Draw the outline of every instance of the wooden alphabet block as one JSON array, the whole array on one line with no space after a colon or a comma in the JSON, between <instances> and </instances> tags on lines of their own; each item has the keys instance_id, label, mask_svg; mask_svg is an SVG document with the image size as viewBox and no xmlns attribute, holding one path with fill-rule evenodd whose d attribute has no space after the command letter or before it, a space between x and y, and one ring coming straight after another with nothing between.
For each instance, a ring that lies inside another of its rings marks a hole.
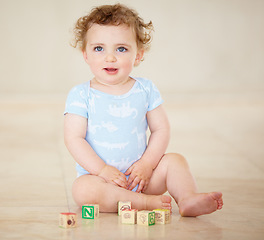
<instances>
[{"instance_id":1,"label":"wooden alphabet block","mask_svg":"<svg viewBox=\"0 0 264 240\"><path fill-rule=\"evenodd\" d=\"M138 211L137 216L137 224L139 225L150 226L155 224L155 212L153 211Z\"/></svg>"},{"instance_id":2,"label":"wooden alphabet block","mask_svg":"<svg viewBox=\"0 0 264 240\"><path fill-rule=\"evenodd\" d=\"M118 204L118 216L120 216L122 211L126 209L131 209L131 202L129 201L119 201Z\"/></svg>"},{"instance_id":3,"label":"wooden alphabet block","mask_svg":"<svg viewBox=\"0 0 264 240\"><path fill-rule=\"evenodd\" d=\"M69 213L60 213L59 220L59 227L64 228L69 228L76 227L76 215L77 214L73 213L67 212Z\"/></svg>"},{"instance_id":4,"label":"wooden alphabet block","mask_svg":"<svg viewBox=\"0 0 264 240\"><path fill-rule=\"evenodd\" d=\"M137 220L137 214L138 210L136 209L126 209L122 211L121 215L122 219L121 220L123 224L136 224Z\"/></svg>"},{"instance_id":5,"label":"wooden alphabet block","mask_svg":"<svg viewBox=\"0 0 264 240\"><path fill-rule=\"evenodd\" d=\"M94 219L99 218L99 205L97 204L86 204L82 206L82 218L85 219Z\"/></svg>"},{"instance_id":6,"label":"wooden alphabet block","mask_svg":"<svg viewBox=\"0 0 264 240\"><path fill-rule=\"evenodd\" d=\"M170 223L171 217L170 210L166 209L157 209L153 210L155 213L155 223L158 224L166 224Z\"/></svg>"}]
</instances>

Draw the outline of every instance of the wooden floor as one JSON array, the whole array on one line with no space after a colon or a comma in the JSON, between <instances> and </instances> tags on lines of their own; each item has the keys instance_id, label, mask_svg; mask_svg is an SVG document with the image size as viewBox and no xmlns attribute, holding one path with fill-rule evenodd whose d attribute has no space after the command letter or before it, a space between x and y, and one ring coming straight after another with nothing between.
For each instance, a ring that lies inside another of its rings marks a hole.
<instances>
[{"instance_id":1,"label":"wooden floor","mask_svg":"<svg viewBox=\"0 0 264 240\"><path fill-rule=\"evenodd\" d=\"M222 210L212 214L195 218L183 218L179 215L177 205L173 204L172 223L167 225L156 225L149 227L134 225L122 225L117 214L100 214L100 218L96 220L82 220L80 211L73 201L71 194L71 186L76 176L75 164L65 147L63 141L63 114L65 98L60 96L50 97L0 97L0 177L0 239L203 239L264 239L264 97L255 95L228 95L222 96L165 96L166 101L165 105L170 119L172 130L172 137L168 151L181 153L186 157L196 178L200 191L204 192L217 190L223 192L224 200L224 206ZM62 229L58 227L58 220L59 212L72 211L77 213L77 227L73 229Z\"/></svg>"}]
</instances>

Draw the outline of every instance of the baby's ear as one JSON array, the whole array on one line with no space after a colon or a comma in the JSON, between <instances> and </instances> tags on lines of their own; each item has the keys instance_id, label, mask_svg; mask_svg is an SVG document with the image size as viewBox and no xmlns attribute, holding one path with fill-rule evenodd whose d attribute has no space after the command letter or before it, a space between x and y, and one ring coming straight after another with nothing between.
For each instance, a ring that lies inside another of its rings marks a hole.
<instances>
[{"instance_id":1,"label":"baby's ear","mask_svg":"<svg viewBox=\"0 0 264 240\"><path fill-rule=\"evenodd\" d=\"M84 60L88 63L87 60L88 62L87 55L86 51L82 51Z\"/></svg>"},{"instance_id":2,"label":"baby's ear","mask_svg":"<svg viewBox=\"0 0 264 240\"><path fill-rule=\"evenodd\" d=\"M142 60L144 56L144 51L145 53L144 49L140 49L142 50L138 50L135 61L134 66L138 66Z\"/></svg>"}]
</instances>

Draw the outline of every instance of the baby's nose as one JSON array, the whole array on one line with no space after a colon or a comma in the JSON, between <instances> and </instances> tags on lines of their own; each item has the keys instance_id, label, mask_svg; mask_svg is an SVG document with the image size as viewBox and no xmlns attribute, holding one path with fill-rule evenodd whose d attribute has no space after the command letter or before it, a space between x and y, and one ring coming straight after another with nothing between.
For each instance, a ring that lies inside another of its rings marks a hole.
<instances>
[{"instance_id":1,"label":"baby's nose","mask_svg":"<svg viewBox=\"0 0 264 240\"><path fill-rule=\"evenodd\" d=\"M108 53L105 58L105 61L108 62L115 62L116 60L116 58L113 53Z\"/></svg>"}]
</instances>

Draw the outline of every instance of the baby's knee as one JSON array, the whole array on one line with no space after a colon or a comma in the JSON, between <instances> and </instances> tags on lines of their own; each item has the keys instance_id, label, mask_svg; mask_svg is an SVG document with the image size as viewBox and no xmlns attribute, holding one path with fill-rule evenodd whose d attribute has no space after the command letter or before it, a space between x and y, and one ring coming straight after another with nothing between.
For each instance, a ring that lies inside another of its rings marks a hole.
<instances>
[{"instance_id":1,"label":"baby's knee","mask_svg":"<svg viewBox=\"0 0 264 240\"><path fill-rule=\"evenodd\" d=\"M168 165L177 163L178 164L184 165L188 165L187 161L186 161L185 157L180 154L176 153L168 153L164 155L163 158L164 160L168 162Z\"/></svg>"},{"instance_id":2,"label":"baby's knee","mask_svg":"<svg viewBox=\"0 0 264 240\"><path fill-rule=\"evenodd\" d=\"M98 201L96 192L92 183L87 176L82 176L78 178L77 178L73 184L72 188L72 192L73 198L77 205L81 207L81 206L85 204L90 203L96 204L97 202Z\"/></svg>"}]
</instances>

